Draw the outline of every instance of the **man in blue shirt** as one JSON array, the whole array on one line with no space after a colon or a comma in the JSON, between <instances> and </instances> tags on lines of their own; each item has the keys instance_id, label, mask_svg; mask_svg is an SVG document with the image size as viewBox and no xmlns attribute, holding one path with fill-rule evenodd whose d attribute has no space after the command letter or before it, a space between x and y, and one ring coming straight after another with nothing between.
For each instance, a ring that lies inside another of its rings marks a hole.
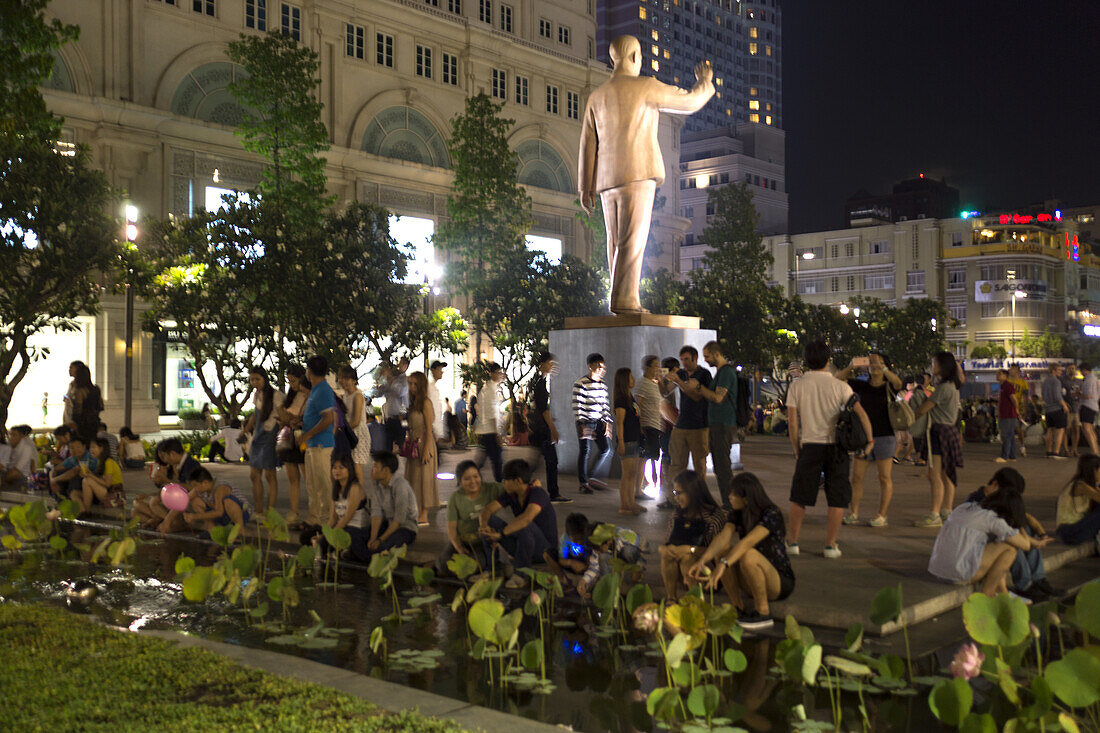
<instances>
[{"instance_id":1,"label":"man in blue shirt","mask_svg":"<svg viewBox=\"0 0 1100 733\"><path fill-rule=\"evenodd\" d=\"M307 375L312 387L304 409L302 431L299 442L305 445L305 469L308 501L307 525L319 526L327 520L331 512L331 457L335 443L333 427L334 423L335 395L326 378L330 368L326 358L314 355L306 363Z\"/></svg>"},{"instance_id":2,"label":"man in blue shirt","mask_svg":"<svg viewBox=\"0 0 1100 733\"><path fill-rule=\"evenodd\" d=\"M85 471L93 474L99 462L88 452L85 440L81 437L74 433L69 444L70 456L53 469L50 478L51 491L61 497L68 498L70 491L81 491Z\"/></svg>"}]
</instances>

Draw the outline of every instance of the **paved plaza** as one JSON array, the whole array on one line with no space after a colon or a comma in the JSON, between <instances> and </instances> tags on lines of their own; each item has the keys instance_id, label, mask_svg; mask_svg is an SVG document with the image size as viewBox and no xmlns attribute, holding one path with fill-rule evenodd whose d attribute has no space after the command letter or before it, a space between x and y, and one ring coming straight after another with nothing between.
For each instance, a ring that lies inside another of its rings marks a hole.
<instances>
[{"instance_id":1,"label":"paved plaza","mask_svg":"<svg viewBox=\"0 0 1100 733\"><path fill-rule=\"evenodd\" d=\"M833 560L823 558L825 511L823 495L817 507L809 509L800 540L802 553L792 560L797 579L795 593L785 602L772 604L772 614L777 617L792 613L800 622L827 629L844 629L857 620L874 632L866 617L872 597L881 588L902 583L906 618L910 625L931 619L959 606L971 592L969 588L938 583L925 571L937 530L912 527L912 522L928 510L929 492L925 468L902 464L894 467L895 492L887 527L843 526L839 539L843 557ZM588 496L578 495L575 477L561 476L562 493L574 499L572 504L556 506L559 529L570 512L582 512L592 521L612 522L636 531L654 547L666 540L670 511L658 509L649 501L649 512L632 518L618 515L618 495L614 478L609 490ZM745 470L757 473L773 500L787 513L789 485L794 463L788 439L771 436L752 436L741 448ZM1056 497L1073 472L1075 462L1035 457L1018 460L1014 465L1027 480L1026 500L1028 511L1053 530ZM1054 542L1043 551L1054 586L1072 588L1100 575L1100 563L1092 543L1072 548ZM956 502L987 481L999 465L992 460L999 453L999 445L966 443ZM430 562L445 544L445 509L430 512L431 526L422 529L408 556L412 562ZM212 467L217 476L247 491L249 484L247 466L218 464ZM878 485L872 468L865 482L864 521L873 516L878 500ZM154 490L145 471L127 471L125 477L128 495ZM452 473L459 460L480 455L472 451L441 453L439 473ZM655 551L649 558L645 579L656 590L662 586ZM505 458L536 459L534 448L506 447ZM279 470L279 509L287 508L285 472ZM453 480L440 480L440 496L444 503L456 488ZM482 475L491 477L490 467L486 463ZM540 460L536 475L544 475ZM714 491L714 475L707 477ZM879 630L889 634L896 626Z\"/></svg>"}]
</instances>

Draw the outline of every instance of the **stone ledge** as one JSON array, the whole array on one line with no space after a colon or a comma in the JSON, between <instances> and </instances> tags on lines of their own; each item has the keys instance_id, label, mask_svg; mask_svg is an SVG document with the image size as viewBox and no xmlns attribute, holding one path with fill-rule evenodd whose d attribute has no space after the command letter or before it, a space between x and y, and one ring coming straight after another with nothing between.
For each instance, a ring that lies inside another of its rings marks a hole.
<instances>
[{"instance_id":1,"label":"stone ledge","mask_svg":"<svg viewBox=\"0 0 1100 733\"><path fill-rule=\"evenodd\" d=\"M629 313L631 314L566 318L564 325L564 330L645 326L653 326L675 328L700 329L700 321L699 317L651 314L641 313Z\"/></svg>"}]
</instances>

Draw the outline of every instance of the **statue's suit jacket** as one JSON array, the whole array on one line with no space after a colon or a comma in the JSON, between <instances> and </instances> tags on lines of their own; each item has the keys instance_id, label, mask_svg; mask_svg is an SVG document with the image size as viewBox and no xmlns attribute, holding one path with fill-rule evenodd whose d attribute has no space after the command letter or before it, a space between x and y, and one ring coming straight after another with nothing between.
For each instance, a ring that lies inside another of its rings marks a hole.
<instances>
[{"instance_id":1,"label":"statue's suit jacket","mask_svg":"<svg viewBox=\"0 0 1100 733\"><path fill-rule=\"evenodd\" d=\"M579 189L581 193L597 193L632 182L653 179L658 186L663 182L665 170L658 140L658 125L660 112L691 114L702 108L715 91L712 82L697 81L690 91L666 84L652 77L634 76L613 73L609 80L594 90L587 100L579 151Z\"/></svg>"}]
</instances>

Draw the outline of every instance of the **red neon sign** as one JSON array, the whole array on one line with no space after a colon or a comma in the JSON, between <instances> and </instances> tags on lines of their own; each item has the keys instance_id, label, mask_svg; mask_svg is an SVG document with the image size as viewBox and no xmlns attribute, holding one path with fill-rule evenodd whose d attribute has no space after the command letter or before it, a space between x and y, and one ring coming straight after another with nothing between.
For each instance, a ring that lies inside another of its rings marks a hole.
<instances>
[{"instance_id":1,"label":"red neon sign","mask_svg":"<svg viewBox=\"0 0 1100 733\"><path fill-rule=\"evenodd\" d=\"M1055 221L1061 221L1061 212L1056 210L1053 214L1049 213L1041 213L1037 215L1003 214L999 216L999 224L1028 224L1033 222L1048 223Z\"/></svg>"},{"instance_id":2,"label":"red neon sign","mask_svg":"<svg viewBox=\"0 0 1100 733\"><path fill-rule=\"evenodd\" d=\"M1079 261L1079 239L1078 235L1074 235L1071 240L1069 232L1065 232L1066 253L1066 259L1068 260Z\"/></svg>"}]
</instances>

